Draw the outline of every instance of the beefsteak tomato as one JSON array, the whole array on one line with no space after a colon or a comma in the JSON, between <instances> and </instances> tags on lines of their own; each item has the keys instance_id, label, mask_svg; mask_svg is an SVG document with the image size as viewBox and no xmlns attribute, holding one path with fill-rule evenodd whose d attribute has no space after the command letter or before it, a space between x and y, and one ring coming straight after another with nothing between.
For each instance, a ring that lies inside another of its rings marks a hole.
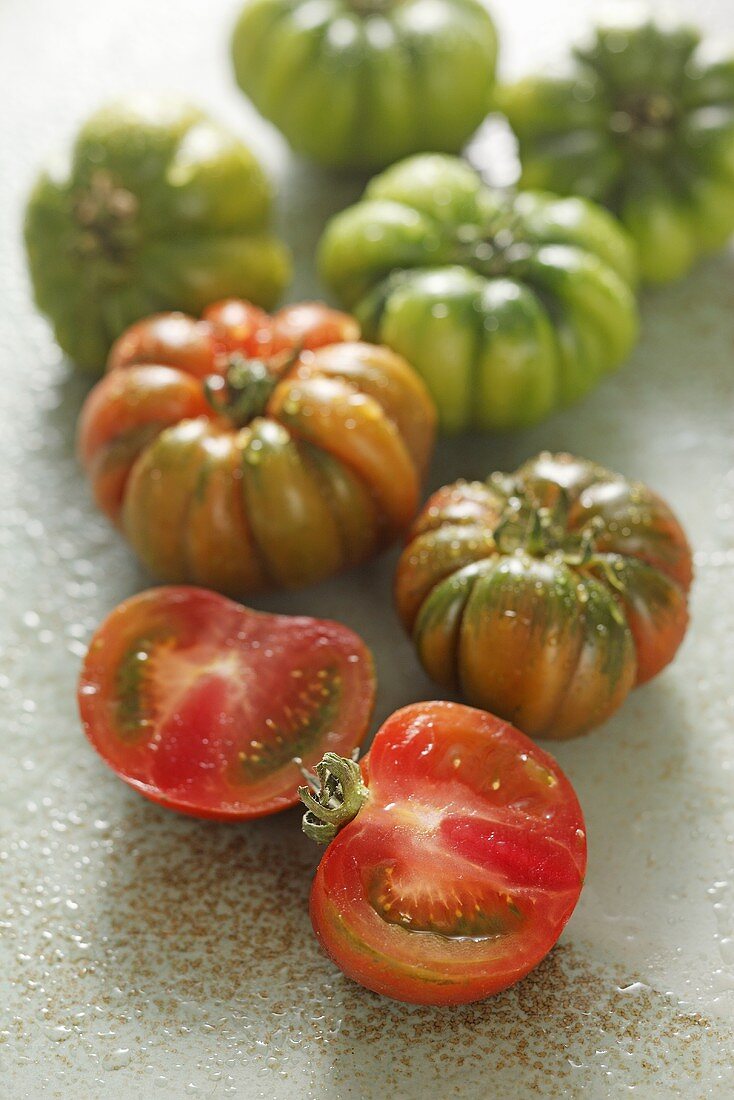
<instances>
[{"instance_id":1,"label":"beefsteak tomato","mask_svg":"<svg viewBox=\"0 0 734 1100\"><path fill-rule=\"evenodd\" d=\"M314 303L288 307L271 318L249 303L233 300L211 306L200 321L179 314L156 316L125 333L112 349L109 373L90 392L79 419L79 452L99 505L120 528L151 573L165 581L199 583L237 595L269 587L306 585L369 558L407 528L419 504L420 484L432 445L435 413L423 383L402 358L389 350L357 342L359 330L352 318Z\"/></svg>"},{"instance_id":2,"label":"beefsteak tomato","mask_svg":"<svg viewBox=\"0 0 734 1100\"><path fill-rule=\"evenodd\" d=\"M149 799L189 815L226 820L241 820L270 814L297 803L300 773L295 757L313 765L325 750L349 754L366 734L374 700L375 686L371 654L359 637L340 624L315 619L257 613L205 589L162 586L132 597L113 611L95 633L82 668L78 698L83 727L92 745L120 778Z\"/></svg>"},{"instance_id":3,"label":"beefsteak tomato","mask_svg":"<svg viewBox=\"0 0 734 1100\"><path fill-rule=\"evenodd\" d=\"M328 0L316 6L309 0L249 0L237 22L231 46L237 82L261 113L278 127L295 150L327 166L368 169L380 168L408 154L426 150L458 152L489 111L495 73L497 40L493 22L481 0Z\"/></svg>"},{"instance_id":4,"label":"beefsteak tomato","mask_svg":"<svg viewBox=\"0 0 734 1100\"><path fill-rule=\"evenodd\" d=\"M271 187L255 156L239 139L192 106L142 99L110 105L92 116L80 130L69 158L41 173L28 200L25 221L25 243L36 302L52 323L58 344L78 365L100 374L112 341L133 322L158 310L182 309L197 313L209 302L228 295L242 295L268 308L276 303L290 277L290 254L270 230Z\"/></svg>"},{"instance_id":5,"label":"beefsteak tomato","mask_svg":"<svg viewBox=\"0 0 734 1100\"><path fill-rule=\"evenodd\" d=\"M693 27L655 22L647 16L637 20L628 14L622 22L599 25L589 42L575 49L571 64L556 72L528 77L502 90L497 100L519 139L522 187L548 189L564 194L580 194L606 205L618 215L638 245L641 275L645 280L662 282L682 276L699 256L722 246L734 230L734 53L711 48Z\"/></svg>"},{"instance_id":6,"label":"beefsteak tomato","mask_svg":"<svg viewBox=\"0 0 734 1100\"><path fill-rule=\"evenodd\" d=\"M674 657L688 626L687 595L692 577L692 558L685 534L669 507L648 488L580 458L544 453L530 460L512 475L495 474L485 482L459 482L439 490L428 502L416 521L396 573L396 600L400 618L412 636L424 669L440 684L513 722L532 735L559 739L576 736L605 721L622 703L631 689L658 674Z\"/></svg>"},{"instance_id":7,"label":"beefsteak tomato","mask_svg":"<svg viewBox=\"0 0 734 1100\"><path fill-rule=\"evenodd\" d=\"M500 991L526 975L551 950L576 905L586 870L586 838L582 812L573 788L554 760L516 729L488 713L444 701L411 705L392 715L380 729L362 766L329 753L317 768L321 791L300 790L305 805L304 832L328 845L317 870L311 893L311 917L318 940L337 965L350 977L373 991L407 1002L444 1005L471 1002Z\"/></svg>"},{"instance_id":8,"label":"beefsteak tomato","mask_svg":"<svg viewBox=\"0 0 734 1100\"><path fill-rule=\"evenodd\" d=\"M558 406L577 400L624 360L636 339L638 322L634 292L635 262L632 241L608 212L585 201L526 192L512 199L489 189L469 165L454 157L422 156L405 160L371 181L361 202L335 216L327 227L320 246L320 268L325 279L361 321L366 338L386 344L405 356L423 377L436 402L443 430L514 428L540 420Z\"/></svg>"}]
</instances>

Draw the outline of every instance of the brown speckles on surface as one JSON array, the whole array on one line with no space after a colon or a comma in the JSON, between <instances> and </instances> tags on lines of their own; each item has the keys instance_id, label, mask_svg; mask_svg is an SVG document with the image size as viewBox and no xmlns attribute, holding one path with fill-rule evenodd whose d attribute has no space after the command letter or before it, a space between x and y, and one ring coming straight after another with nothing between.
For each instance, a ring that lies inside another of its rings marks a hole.
<instances>
[{"instance_id":1,"label":"brown speckles on surface","mask_svg":"<svg viewBox=\"0 0 734 1100\"><path fill-rule=\"evenodd\" d=\"M271 1097L307 1096L379 1098L385 1095L411 1098L440 1081L445 1097L478 1095L490 1072L498 1095L577 1096L582 1086L601 1096L635 1085L644 1096L663 1095L646 1090L665 1086L668 1096L692 1094L678 1089L683 1079L700 1094L730 1071L731 1030L640 982L621 958L614 966L591 961L592 945L562 945L524 982L487 1002L449 1010L400 1005L361 989L342 976L316 947L307 915L307 893L318 851L299 835L297 811L243 827L204 824L175 817L114 786L108 791L115 813L96 825L97 838L81 861L73 826L53 802L43 808L32 874L26 847L12 842L4 866L17 887L16 902L4 915L3 934L14 946L15 962L8 975L18 1015L4 1031L6 1051L34 1050L43 1060L31 1070L16 1062L17 1081L45 1080L48 1096L81 1096L89 1086L116 1096L151 1088L158 1075L162 1095L179 1096L189 1083L206 1095L213 1085L224 1094ZM101 795L110 779L98 776Z\"/></svg>"},{"instance_id":2,"label":"brown speckles on surface","mask_svg":"<svg viewBox=\"0 0 734 1100\"><path fill-rule=\"evenodd\" d=\"M732 681L734 530L734 370L734 256L715 258L679 285L644 293L644 336L630 363L586 400L531 431L442 442L430 485L513 467L543 448L583 454L654 486L679 512L697 552L691 631L675 663L658 681L638 691L610 725L557 752L585 804L590 844L589 882L561 947L523 984L485 1004L444 1011L392 1004L349 983L320 952L310 932L306 904L310 875L320 853L300 835L298 813L234 828L185 820L147 803L114 779L83 741L73 696L79 661L93 629L117 602L148 583L117 534L95 513L74 457L73 423L89 383L66 369L28 299L19 238L22 199L36 166L98 102L121 91L154 85L195 94L257 146L281 181L280 220L296 252L297 274L291 298L315 296L312 255L324 218L357 198L362 181L331 178L292 160L231 86L222 50L232 18L231 0L179 0L173 23L165 0L16 1L0 4L0 75L6 108L0 128L0 339L0 900L0 1094L3 1100L100 1100L236 1096L245 1100L477 1100L638 1095L648 1100L731 1098L734 1000L734 733ZM380 688L374 726L397 706L433 694L389 605L394 553L373 566L297 595L271 595L257 604L267 610L340 617L363 635L375 651ZM568 41L590 14L588 2L496 4L509 63L526 69ZM729 0L687 1L683 10L722 28L731 23Z\"/></svg>"}]
</instances>

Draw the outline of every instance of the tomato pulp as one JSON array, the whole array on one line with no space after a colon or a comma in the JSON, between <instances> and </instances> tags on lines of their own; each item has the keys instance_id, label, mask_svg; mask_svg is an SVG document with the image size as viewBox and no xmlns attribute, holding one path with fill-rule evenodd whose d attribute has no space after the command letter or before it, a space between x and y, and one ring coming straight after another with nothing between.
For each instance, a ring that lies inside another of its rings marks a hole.
<instances>
[{"instance_id":1,"label":"tomato pulp","mask_svg":"<svg viewBox=\"0 0 734 1100\"><path fill-rule=\"evenodd\" d=\"M393 714L382 726L361 766L328 756L317 769L323 789L314 796L302 787L301 796L307 807L303 831L329 844L315 876L311 897L311 917L317 937L328 954L347 975L373 991L410 1003L457 1004L480 1000L513 984L538 964L556 942L579 898L586 866L586 836L582 812L572 786L553 759L514 727L486 712L447 702L413 704Z\"/></svg>"},{"instance_id":2,"label":"tomato pulp","mask_svg":"<svg viewBox=\"0 0 734 1100\"><path fill-rule=\"evenodd\" d=\"M157 587L130 598L110 614L93 637L79 680L79 704L83 727L91 743L118 776L148 798L189 815L234 821L266 815L296 804L300 773L294 757L311 766L327 750L349 754L365 735L372 710L375 688L371 654L359 637L341 624L322 620L257 613L210 591L191 587Z\"/></svg>"}]
</instances>

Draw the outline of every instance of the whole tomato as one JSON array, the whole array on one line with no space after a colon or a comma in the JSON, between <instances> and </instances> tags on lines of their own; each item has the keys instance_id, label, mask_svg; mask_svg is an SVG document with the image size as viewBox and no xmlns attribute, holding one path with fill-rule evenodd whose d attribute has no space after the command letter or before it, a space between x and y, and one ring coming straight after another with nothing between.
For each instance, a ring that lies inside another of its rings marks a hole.
<instances>
[{"instance_id":1,"label":"whole tomato","mask_svg":"<svg viewBox=\"0 0 734 1100\"><path fill-rule=\"evenodd\" d=\"M622 703L631 689L659 673L673 659L688 626L687 595L692 576L691 552L683 530L668 506L646 486L626 479L582 458L544 453L530 460L512 475L495 474L485 482L458 482L437 491L418 516L396 571L396 598L399 615L412 637L424 668L437 682L542 738L574 737L605 721Z\"/></svg>"},{"instance_id":2,"label":"whole tomato","mask_svg":"<svg viewBox=\"0 0 734 1100\"><path fill-rule=\"evenodd\" d=\"M249 303L233 300L211 306L200 321L180 314L155 316L126 332L111 350L109 374L93 388L81 412L78 436L79 452L99 505L122 530L150 572L164 581L200 583L235 595L269 587L293 587L315 582L342 568L368 559L407 528L418 506L421 480L434 438L434 410L422 383L402 358L387 349L358 342L359 329L352 318L317 304L290 306L271 317Z\"/></svg>"},{"instance_id":3,"label":"whole tomato","mask_svg":"<svg viewBox=\"0 0 734 1100\"><path fill-rule=\"evenodd\" d=\"M623 362L636 340L638 321L634 290L636 266L632 241L609 213L584 200L527 192L513 198L489 189L469 165L456 158L426 155L408 159L372 179L361 202L336 215L324 230L319 255L322 274L348 308L355 310L367 338L385 344L404 355L423 378L435 399L443 431L513 428L537 422L558 407L578 399Z\"/></svg>"},{"instance_id":4,"label":"whole tomato","mask_svg":"<svg viewBox=\"0 0 734 1100\"><path fill-rule=\"evenodd\" d=\"M458 152L489 112L495 74L497 39L492 19L481 0L340 0L315 6L310 0L248 0L233 33L232 54L237 82L260 112L278 127L295 150L327 166L368 169L380 168L408 154L426 150Z\"/></svg>"},{"instance_id":5,"label":"whole tomato","mask_svg":"<svg viewBox=\"0 0 734 1100\"><path fill-rule=\"evenodd\" d=\"M36 302L52 323L58 344L78 365L100 374L111 344L131 323L158 310L180 309L198 313L209 301L238 294L269 308L277 302L290 276L290 254L270 230L271 188L254 154L234 135L191 106L140 98L107 106L87 120L76 137L68 162L54 165L40 174L28 200L25 218L25 243Z\"/></svg>"},{"instance_id":6,"label":"whole tomato","mask_svg":"<svg viewBox=\"0 0 734 1100\"><path fill-rule=\"evenodd\" d=\"M702 42L696 28L634 18L629 12L625 18L598 26L588 42L575 48L571 64L560 71L527 77L500 91L499 102L519 140L523 187L586 196L606 205L620 218L637 243L643 279L664 282L682 276L699 256L722 246L734 230L734 55Z\"/></svg>"},{"instance_id":7,"label":"whole tomato","mask_svg":"<svg viewBox=\"0 0 734 1100\"><path fill-rule=\"evenodd\" d=\"M408 705L385 721L361 765L330 752L317 767L320 790L299 790L308 809L302 826L309 837L328 845L312 884L310 911L314 929L323 948L347 975L377 993L413 1003L451 1005L483 999L523 978L553 947L579 899L586 867L586 839L583 816L573 788L554 760L515 728L487 713L444 701Z\"/></svg>"},{"instance_id":8,"label":"whole tomato","mask_svg":"<svg viewBox=\"0 0 734 1100\"><path fill-rule=\"evenodd\" d=\"M311 767L325 751L352 752L366 734L375 694L372 657L359 637L342 625L328 621L255 612L210 591L189 587L158 587L134 596L117 607L95 632L80 674L78 700L84 730L94 748L121 779L147 798L187 815L224 820L241 820L270 814L295 804L301 775L295 757Z\"/></svg>"}]
</instances>

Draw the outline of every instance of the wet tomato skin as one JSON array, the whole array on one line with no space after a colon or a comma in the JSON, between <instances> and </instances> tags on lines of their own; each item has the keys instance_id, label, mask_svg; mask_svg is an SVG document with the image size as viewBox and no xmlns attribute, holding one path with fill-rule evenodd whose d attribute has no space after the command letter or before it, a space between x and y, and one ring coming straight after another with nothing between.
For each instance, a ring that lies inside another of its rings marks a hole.
<instances>
[{"instance_id":1,"label":"wet tomato skin","mask_svg":"<svg viewBox=\"0 0 734 1100\"><path fill-rule=\"evenodd\" d=\"M123 602L103 622L92 639L79 679L78 700L83 728L92 745L119 777L150 800L191 816L232 821L265 816L296 804L301 774L292 758L296 757L311 767L327 749L349 754L366 734L374 701L375 687L372 656L360 638L346 627L331 621L258 613L210 591L185 586L152 588Z\"/></svg>"},{"instance_id":2,"label":"wet tomato skin","mask_svg":"<svg viewBox=\"0 0 734 1100\"><path fill-rule=\"evenodd\" d=\"M351 316L316 302L305 302L284 307L272 315L250 302L239 299L227 299L210 304L199 319L180 312L160 313L136 322L119 337L112 346L106 365L107 372L139 364L162 363L200 379L223 371L227 356L237 353L248 356L269 356L293 348L310 350L333 343L357 341L360 335L359 325Z\"/></svg>"},{"instance_id":3,"label":"wet tomato skin","mask_svg":"<svg viewBox=\"0 0 734 1100\"><path fill-rule=\"evenodd\" d=\"M512 985L535 967L556 943L580 896L586 865L586 836L582 811L573 788L554 760L517 729L492 715L458 704L430 701L405 707L384 722L361 766L369 793L361 810L328 845L312 886L310 910L315 933L326 953L352 979L382 995L412 1003L452 1005L481 1000Z\"/></svg>"},{"instance_id":4,"label":"wet tomato skin","mask_svg":"<svg viewBox=\"0 0 734 1100\"><path fill-rule=\"evenodd\" d=\"M467 702L507 718L533 737L561 739L582 735L605 721L621 706L631 690L658 675L674 658L688 627L688 595L692 579L692 551L683 528L669 506L648 487L581 457L543 452L510 474L493 473L485 482L460 482L438 489L416 519L396 571L395 597L400 617L413 640L423 667L442 686L460 693Z\"/></svg>"},{"instance_id":5,"label":"wet tomato skin","mask_svg":"<svg viewBox=\"0 0 734 1100\"><path fill-rule=\"evenodd\" d=\"M171 367L136 363L124 371L115 371L101 379L87 399L79 425L77 444L80 459L89 474L95 502L115 525L120 525L122 507L131 470L141 453L167 428L173 427L183 419L213 419L213 414L202 393L201 385L189 374Z\"/></svg>"},{"instance_id":6,"label":"wet tomato skin","mask_svg":"<svg viewBox=\"0 0 734 1100\"><path fill-rule=\"evenodd\" d=\"M107 374L88 395L78 421L78 452L98 505L125 536L151 574L161 582L200 584L233 596L270 588L305 586L370 559L406 530L419 505L421 484L433 443L435 412L426 389L405 360L386 349L359 342L359 324L351 317L315 301L290 305L271 315L246 300L229 299L211 304L199 320L181 313L159 314L134 324L113 346Z\"/></svg>"},{"instance_id":7,"label":"wet tomato skin","mask_svg":"<svg viewBox=\"0 0 734 1100\"><path fill-rule=\"evenodd\" d=\"M138 321L122 333L111 347L106 366L107 372L139 364L163 363L195 377L203 378L215 371L215 358L217 349L211 326L207 323L180 312L160 313Z\"/></svg>"}]
</instances>

